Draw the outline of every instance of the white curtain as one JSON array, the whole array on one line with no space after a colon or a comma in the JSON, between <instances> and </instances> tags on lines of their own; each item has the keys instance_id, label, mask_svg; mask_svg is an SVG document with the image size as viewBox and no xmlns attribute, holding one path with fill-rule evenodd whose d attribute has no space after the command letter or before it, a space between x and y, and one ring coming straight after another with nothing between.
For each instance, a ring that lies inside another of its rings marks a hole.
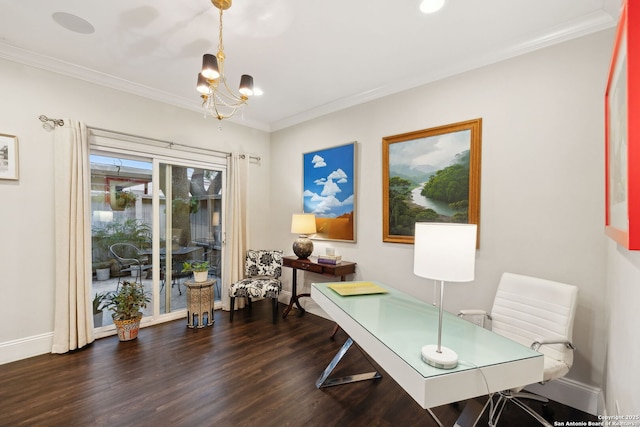
<instances>
[{"instance_id":1,"label":"white curtain","mask_svg":"<svg viewBox=\"0 0 640 427\"><path fill-rule=\"evenodd\" d=\"M91 279L90 181L89 146L86 124L64 118L64 126L57 126L54 133L55 193L55 240L56 244L55 275L55 311L52 353L63 353L80 348L94 341L92 311L90 303Z\"/></svg>"},{"instance_id":2,"label":"white curtain","mask_svg":"<svg viewBox=\"0 0 640 427\"><path fill-rule=\"evenodd\" d=\"M229 283L223 283L221 299L222 299L223 310L230 311L230 302L228 297L230 284L244 278L244 272L245 256L247 248L248 237L247 228L247 199L248 171L249 157L242 154L232 153L230 161L230 177L229 181L227 218L229 218L229 229L226 240L228 244L229 265ZM245 304L245 298L236 298L236 309L243 308Z\"/></svg>"}]
</instances>

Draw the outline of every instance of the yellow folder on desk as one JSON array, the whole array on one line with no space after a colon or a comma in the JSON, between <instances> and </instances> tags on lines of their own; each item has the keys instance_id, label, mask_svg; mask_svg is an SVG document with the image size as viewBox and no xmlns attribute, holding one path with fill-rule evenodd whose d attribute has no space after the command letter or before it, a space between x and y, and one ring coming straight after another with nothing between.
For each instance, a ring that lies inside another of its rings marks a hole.
<instances>
[{"instance_id":1,"label":"yellow folder on desk","mask_svg":"<svg viewBox=\"0 0 640 427\"><path fill-rule=\"evenodd\" d=\"M351 282L349 283L337 283L328 285L329 289L330 288L342 296L350 296L361 295L374 294L387 293L387 290L376 284L371 282Z\"/></svg>"}]
</instances>

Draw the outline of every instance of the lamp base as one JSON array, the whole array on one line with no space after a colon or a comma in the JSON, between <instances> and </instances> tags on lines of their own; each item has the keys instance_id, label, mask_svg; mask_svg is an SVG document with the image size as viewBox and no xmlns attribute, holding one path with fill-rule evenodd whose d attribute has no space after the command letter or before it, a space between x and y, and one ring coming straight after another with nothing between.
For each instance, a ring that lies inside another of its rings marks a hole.
<instances>
[{"instance_id":1,"label":"lamp base","mask_svg":"<svg viewBox=\"0 0 640 427\"><path fill-rule=\"evenodd\" d=\"M293 243L293 251L296 256L300 259L306 259L312 254L313 250L313 243L310 239L305 236L301 236Z\"/></svg>"},{"instance_id":2,"label":"lamp base","mask_svg":"<svg viewBox=\"0 0 640 427\"><path fill-rule=\"evenodd\" d=\"M427 364L440 369L452 369L456 367L458 363L458 356L453 350L441 346L440 352L437 351L438 347L437 345L427 345L422 347L421 353L422 359Z\"/></svg>"}]
</instances>

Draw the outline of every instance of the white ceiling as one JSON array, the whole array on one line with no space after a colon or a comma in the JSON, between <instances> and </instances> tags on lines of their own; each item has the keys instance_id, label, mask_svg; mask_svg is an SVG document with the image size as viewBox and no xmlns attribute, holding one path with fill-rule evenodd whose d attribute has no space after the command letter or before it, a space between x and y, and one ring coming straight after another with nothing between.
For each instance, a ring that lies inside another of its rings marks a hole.
<instances>
[{"instance_id":1,"label":"white ceiling","mask_svg":"<svg viewBox=\"0 0 640 427\"><path fill-rule=\"evenodd\" d=\"M407 89L546 46L615 26L622 0L448 0L441 12L430 15L419 13L419 0L236 0L231 8L224 12L224 38L226 74L232 88L238 86L240 74L251 74L264 95L252 98L243 116L234 121L266 131L277 130L314 117ZM209 0L19 0L0 0L0 57L36 66L193 110L200 110L200 99L195 87L203 53L217 53L218 13ZM64 29L51 18L55 12L71 13L88 21L96 28L93 34L81 34Z\"/></svg>"}]
</instances>

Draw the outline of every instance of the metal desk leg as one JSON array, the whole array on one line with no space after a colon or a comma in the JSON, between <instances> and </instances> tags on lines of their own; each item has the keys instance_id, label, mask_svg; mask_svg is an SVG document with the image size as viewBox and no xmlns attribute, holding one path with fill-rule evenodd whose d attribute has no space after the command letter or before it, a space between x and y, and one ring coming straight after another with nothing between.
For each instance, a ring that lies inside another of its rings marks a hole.
<instances>
[{"instance_id":1,"label":"metal desk leg","mask_svg":"<svg viewBox=\"0 0 640 427\"><path fill-rule=\"evenodd\" d=\"M492 396L490 396L484 406L476 400L472 399L467 402L461 414L455 423L454 427L472 427L476 426L478 421L484 412L488 405Z\"/></svg>"},{"instance_id":2,"label":"metal desk leg","mask_svg":"<svg viewBox=\"0 0 640 427\"><path fill-rule=\"evenodd\" d=\"M351 346L353 344L353 340L349 337L342 347L340 349L315 383L317 388L321 388L345 384L360 381L372 379L378 379L383 377L376 371L367 373L351 375L337 378L328 378L331 373Z\"/></svg>"},{"instance_id":3,"label":"metal desk leg","mask_svg":"<svg viewBox=\"0 0 640 427\"><path fill-rule=\"evenodd\" d=\"M350 375L336 378L328 378L331 373L335 368L342 358L353 344L353 340L349 337L337 353L318 379L315 384L317 388L322 388L346 384L366 380L380 379L383 376L376 371L367 373ZM427 411L440 427L444 427L443 425L431 409L427 408Z\"/></svg>"}]
</instances>

